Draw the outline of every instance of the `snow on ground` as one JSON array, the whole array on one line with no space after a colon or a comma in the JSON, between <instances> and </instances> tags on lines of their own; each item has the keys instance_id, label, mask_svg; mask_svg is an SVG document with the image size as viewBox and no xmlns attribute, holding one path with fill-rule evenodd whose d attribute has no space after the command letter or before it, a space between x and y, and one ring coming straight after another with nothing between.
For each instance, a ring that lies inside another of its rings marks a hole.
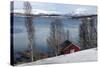
<instances>
[{"instance_id":1,"label":"snow on ground","mask_svg":"<svg viewBox=\"0 0 100 67\"><path fill-rule=\"evenodd\" d=\"M70 54L63 55L55 57L45 59L39 60L35 62L28 63L19 65L17 66L21 66L34 65L38 65L49 64L53 64L66 63L80 62L96 61L97 61L97 49L96 48L92 48L92 49L85 50L74 53Z\"/></svg>"}]
</instances>

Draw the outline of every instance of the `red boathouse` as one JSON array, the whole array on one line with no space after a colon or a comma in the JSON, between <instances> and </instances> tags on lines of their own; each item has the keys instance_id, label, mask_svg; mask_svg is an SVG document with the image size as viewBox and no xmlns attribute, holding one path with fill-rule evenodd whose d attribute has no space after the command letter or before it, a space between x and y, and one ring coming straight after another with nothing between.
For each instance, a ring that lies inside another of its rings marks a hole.
<instances>
[{"instance_id":1,"label":"red boathouse","mask_svg":"<svg viewBox=\"0 0 100 67\"><path fill-rule=\"evenodd\" d=\"M77 46L73 44L68 40L67 40L62 44L61 45L61 54L67 54L75 52L80 51L80 48Z\"/></svg>"}]
</instances>

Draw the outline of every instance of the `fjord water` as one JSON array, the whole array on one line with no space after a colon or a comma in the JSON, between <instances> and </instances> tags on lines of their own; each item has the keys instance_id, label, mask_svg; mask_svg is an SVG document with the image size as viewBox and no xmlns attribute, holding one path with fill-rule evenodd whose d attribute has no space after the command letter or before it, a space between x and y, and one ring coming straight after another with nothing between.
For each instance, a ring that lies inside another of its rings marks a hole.
<instances>
[{"instance_id":1,"label":"fjord water","mask_svg":"<svg viewBox=\"0 0 100 67\"><path fill-rule=\"evenodd\" d=\"M35 42L37 46L38 49L39 47L39 50L43 52L47 52L48 48L48 46L47 42L46 42L48 37L50 33L50 23L51 23L53 18L47 17L36 17L38 18L33 18L33 23L35 30ZM14 44L14 50L15 54L16 52L26 50L28 46L27 43L28 45L28 38L26 29L25 24L25 17L19 16L14 16L13 28L14 34L13 32L14 41L13 46ZM78 44L79 38L79 26L81 21L77 19L69 19L65 17L66 18L61 18L61 23L62 21L63 25L65 31L69 30L70 34L70 40L71 40L76 44Z\"/></svg>"}]
</instances>

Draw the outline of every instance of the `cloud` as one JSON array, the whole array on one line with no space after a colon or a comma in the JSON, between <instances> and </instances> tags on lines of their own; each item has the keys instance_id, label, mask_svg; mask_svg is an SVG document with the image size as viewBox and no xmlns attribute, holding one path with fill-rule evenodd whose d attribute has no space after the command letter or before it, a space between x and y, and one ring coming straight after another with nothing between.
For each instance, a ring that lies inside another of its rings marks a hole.
<instances>
[{"instance_id":1,"label":"cloud","mask_svg":"<svg viewBox=\"0 0 100 67\"><path fill-rule=\"evenodd\" d=\"M42 14L40 13L49 14L59 14L61 12L47 10L37 9L32 9L32 14ZM17 9L13 11L16 13L24 13L24 10L22 9Z\"/></svg>"},{"instance_id":2,"label":"cloud","mask_svg":"<svg viewBox=\"0 0 100 67\"><path fill-rule=\"evenodd\" d=\"M78 8L74 11L76 15L77 14L81 14L85 13L86 9L82 8Z\"/></svg>"},{"instance_id":3,"label":"cloud","mask_svg":"<svg viewBox=\"0 0 100 67\"><path fill-rule=\"evenodd\" d=\"M37 14L42 13L49 14L56 13L60 13L56 11L53 11L45 10L37 9L32 9L32 13Z\"/></svg>"},{"instance_id":4,"label":"cloud","mask_svg":"<svg viewBox=\"0 0 100 67\"><path fill-rule=\"evenodd\" d=\"M85 8L78 8L75 10L74 11L75 14L79 14L86 15L93 14L97 14L97 8L89 7Z\"/></svg>"}]
</instances>

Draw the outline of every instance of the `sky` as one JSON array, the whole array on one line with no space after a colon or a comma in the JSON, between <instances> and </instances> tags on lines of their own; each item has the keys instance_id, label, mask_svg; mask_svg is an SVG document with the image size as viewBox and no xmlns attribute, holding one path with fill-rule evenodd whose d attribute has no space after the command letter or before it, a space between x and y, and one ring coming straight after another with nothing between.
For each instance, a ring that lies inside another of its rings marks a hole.
<instances>
[{"instance_id":1,"label":"sky","mask_svg":"<svg viewBox=\"0 0 100 67\"><path fill-rule=\"evenodd\" d=\"M49 3L37 2L30 2L32 6L32 13L38 14L39 13L53 13L66 14L70 13L73 14L96 14L97 12L97 7L95 6L79 5L65 4ZM25 1L14 1L14 12L24 12L23 9L23 2Z\"/></svg>"}]
</instances>

